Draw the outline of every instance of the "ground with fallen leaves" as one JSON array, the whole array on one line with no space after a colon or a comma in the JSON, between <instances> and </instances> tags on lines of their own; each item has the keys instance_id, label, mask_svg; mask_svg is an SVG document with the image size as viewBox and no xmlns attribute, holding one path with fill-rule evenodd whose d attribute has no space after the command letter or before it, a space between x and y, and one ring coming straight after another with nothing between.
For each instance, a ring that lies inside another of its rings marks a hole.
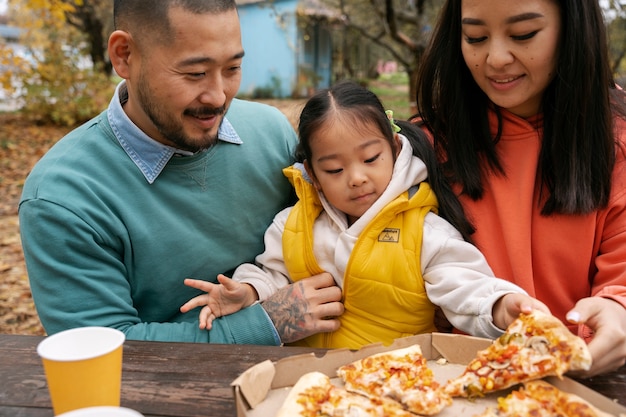
<instances>
[{"instance_id":1,"label":"ground with fallen leaves","mask_svg":"<svg viewBox=\"0 0 626 417\"><path fill-rule=\"evenodd\" d=\"M35 124L13 114L0 113L0 333L19 334L44 334L33 303L26 273L19 234L19 225L17 217L17 206L25 177L36 162L68 129L55 126L44 126Z\"/></svg>"},{"instance_id":2,"label":"ground with fallen leaves","mask_svg":"<svg viewBox=\"0 0 626 417\"><path fill-rule=\"evenodd\" d=\"M48 149L70 129L49 125L37 125L14 114L0 112L0 333L41 335L45 334L38 318L31 294L24 262L19 233L19 224L17 216L17 207L25 178L34 165ZM304 100L269 100L265 102L281 109L294 125Z\"/></svg>"}]
</instances>

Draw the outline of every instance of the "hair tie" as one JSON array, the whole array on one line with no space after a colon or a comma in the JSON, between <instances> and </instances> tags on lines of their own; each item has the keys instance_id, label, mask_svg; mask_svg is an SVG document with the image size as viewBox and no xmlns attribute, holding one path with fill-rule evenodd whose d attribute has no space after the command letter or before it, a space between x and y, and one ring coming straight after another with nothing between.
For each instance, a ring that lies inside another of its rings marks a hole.
<instances>
[{"instance_id":1,"label":"hair tie","mask_svg":"<svg viewBox=\"0 0 626 417\"><path fill-rule=\"evenodd\" d=\"M393 132L398 133L401 131L401 128L396 124L394 119L393 116L393 111L391 110L386 110L385 112L390 122Z\"/></svg>"}]
</instances>

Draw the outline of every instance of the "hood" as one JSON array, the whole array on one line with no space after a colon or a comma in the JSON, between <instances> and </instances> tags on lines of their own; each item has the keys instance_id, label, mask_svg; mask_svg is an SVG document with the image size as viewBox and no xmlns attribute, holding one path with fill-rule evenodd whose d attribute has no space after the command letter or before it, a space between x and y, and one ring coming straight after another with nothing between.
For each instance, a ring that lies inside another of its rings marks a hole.
<instances>
[{"instance_id":1,"label":"hood","mask_svg":"<svg viewBox=\"0 0 626 417\"><path fill-rule=\"evenodd\" d=\"M418 184L426 179L428 175L425 165L421 160L413 155L413 150L408 140L404 135L399 134L402 146L402 148L394 165L392 177L386 189L376 202L365 212L361 218L348 228L346 217L344 213L331 206L322 193L316 191L320 202L328 216L343 230L348 229L351 235L358 236L363 229L373 218L378 213L388 204L412 186ZM313 184L302 163L296 163L292 167L301 173L303 181ZM295 187L299 198L304 197L300 194L304 191L296 186L294 175L288 175L288 178Z\"/></svg>"}]
</instances>

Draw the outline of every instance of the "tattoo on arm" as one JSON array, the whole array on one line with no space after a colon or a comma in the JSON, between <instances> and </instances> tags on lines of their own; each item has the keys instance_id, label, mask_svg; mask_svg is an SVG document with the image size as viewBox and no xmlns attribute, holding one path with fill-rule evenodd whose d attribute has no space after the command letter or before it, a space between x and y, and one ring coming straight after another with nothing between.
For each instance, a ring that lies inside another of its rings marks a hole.
<instances>
[{"instance_id":1,"label":"tattoo on arm","mask_svg":"<svg viewBox=\"0 0 626 417\"><path fill-rule=\"evenodd\" d=\"M283 342L287 343L299 340L313 333L311 325L314 319L310 316L308 300L304 297L304 288L302 283L299 282L294 285L287 287L289 291L280 291L262 303L264 308L272 320ZM310 327L306 328L308 322Z\"/></svg>"}]
</instances>

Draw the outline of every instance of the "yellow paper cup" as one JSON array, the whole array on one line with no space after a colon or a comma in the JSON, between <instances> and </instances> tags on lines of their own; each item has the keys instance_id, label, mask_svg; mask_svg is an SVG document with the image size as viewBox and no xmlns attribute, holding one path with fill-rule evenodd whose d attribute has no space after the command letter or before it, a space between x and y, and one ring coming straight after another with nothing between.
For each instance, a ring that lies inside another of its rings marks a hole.
<instances>
[{"instance_id":1,"label":"yellow paper cup","mask_svg":"<svg viewBox=\"0 0 626 417\"><path fill-rule=\"evenodd\" d=\"M95 406L114 406L119 407L120 403L122 363L122 353L125 336L121 331L115 329L103 327L84 327L67 330L47 337L37 346L37 352L42 359L54 412L55 415L77 409Z\"/></svg>"},{"instance_id":2,"label":"yellow paper cup","mask_svg":"<svg viewBox=\"0 0 626 417\"><path fill-rule=\"evenodd\" d=\"M122 407L106 406L99 406L95 407L91 407L73 410L56 417L145 417L141 414L134 410Z\"/></svg>"}]
</instances>

